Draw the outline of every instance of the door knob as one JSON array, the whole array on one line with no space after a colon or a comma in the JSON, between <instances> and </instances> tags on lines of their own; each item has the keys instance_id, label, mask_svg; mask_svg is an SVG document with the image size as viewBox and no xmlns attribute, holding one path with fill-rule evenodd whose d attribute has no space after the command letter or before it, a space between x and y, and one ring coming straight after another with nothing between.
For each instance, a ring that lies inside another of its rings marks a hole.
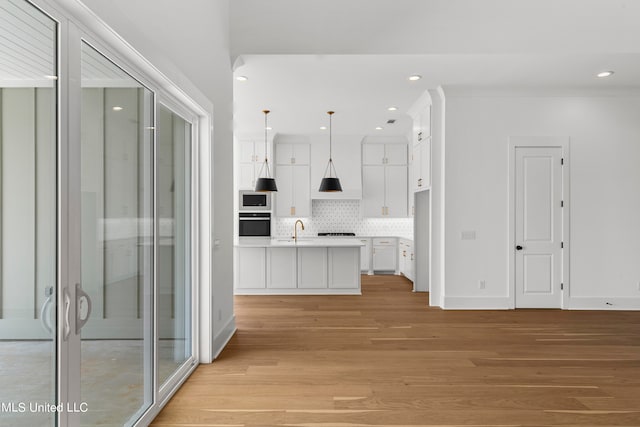
<instances>
[{"instance_id":1,"label":"door knob","mask_svg":"<svg viewBox=\"0 0 640 427\"><path fill-rule=\"evenodd\" d=\"M516 248L516 250L520 251L521 250L524 248L520 245L517 245Z\"/></svg>"}]
</instances>

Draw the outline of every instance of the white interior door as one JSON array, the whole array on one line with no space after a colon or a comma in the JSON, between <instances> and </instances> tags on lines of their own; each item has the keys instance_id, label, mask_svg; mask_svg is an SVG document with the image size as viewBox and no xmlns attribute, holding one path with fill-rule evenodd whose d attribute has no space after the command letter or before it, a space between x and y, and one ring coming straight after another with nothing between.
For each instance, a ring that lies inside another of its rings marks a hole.
<instances>
[{"instance_id":1,"label":"white interior door","mask_svg":"<svg viewBox=\"0 0 640 427\"><path fill-rule=\"evenodd\" d=\"M562 258L562 147L515 147L515 306L519 308L561 308Z\"/></svg>"}]
</instances>

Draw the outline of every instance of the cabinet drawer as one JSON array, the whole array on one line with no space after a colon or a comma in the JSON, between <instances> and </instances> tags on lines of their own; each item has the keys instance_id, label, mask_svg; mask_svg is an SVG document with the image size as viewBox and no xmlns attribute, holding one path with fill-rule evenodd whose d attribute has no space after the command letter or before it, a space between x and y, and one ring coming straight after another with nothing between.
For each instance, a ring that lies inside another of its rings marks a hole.
<instances>
[{"instance_id":1,"label":"cabinet drawer","mask_svg":"<svg viewBox=\"0 0 640 427\"><path fill-rule=\"evenodd\" d=\"M373 246L395 246L396 244L396 239L394 238L373 238Z\"/></svg>"}]
</instances>

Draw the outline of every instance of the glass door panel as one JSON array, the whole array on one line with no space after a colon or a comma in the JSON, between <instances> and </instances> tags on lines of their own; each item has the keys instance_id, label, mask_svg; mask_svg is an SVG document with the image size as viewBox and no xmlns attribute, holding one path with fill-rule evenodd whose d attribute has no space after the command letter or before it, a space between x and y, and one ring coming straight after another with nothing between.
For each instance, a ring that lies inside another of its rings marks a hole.
<instances>
[{"instance_id":1,"label":"glass door panel","mask_svg":"<svg viewBox=\"0 0 640 427\"><path fill-rule=\"evenodd\" d=\"M157 118L157 209L159 221L157 277L158 383L162 386L192 355L191 326L192 313L191 306L191 198L191 124L162 105L158 105Z\"/></svg>"},{"instance_id":2,"label":"glass door panel","mask_svg":"<svg viewBox=\"0 0 640 427\"><path fill-rule=\"evenodd\" d=\"M153 93L87 44L83 42L81 60L82 90L81 126L81 258L82 287L92 304L80 308L82 318L90 316L82 330L81 353L81 398L89 410L81 416L81 425L129 425L136 421L152 403L153 393L153 265L154 243L153 207Z\"/></svg>"},{"instance_id":3,"label":"glass door panel","mask_svg":"<svg viewBox=\"0 0 640 427\"><path fill-rule=\"evenodd\" d=\"M0 424L14 426L50 426L55 424L55 414L43 410L47 405L56 405L56 329L57 253L56 241L57 219L56 157L57 143L57 23L24 0L5 0L0 3L0 405Z\"/></svg>"}]
</instances>

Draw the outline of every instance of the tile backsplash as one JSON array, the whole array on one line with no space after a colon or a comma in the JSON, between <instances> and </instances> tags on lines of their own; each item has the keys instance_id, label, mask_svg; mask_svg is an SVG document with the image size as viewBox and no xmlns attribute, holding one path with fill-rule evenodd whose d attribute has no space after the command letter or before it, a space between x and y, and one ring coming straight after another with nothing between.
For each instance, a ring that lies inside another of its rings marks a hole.
<instances>
[{"instance_id":1,"label":"tile backsplash","mask_svg":"<svg viewBox=\"0 0 640 427\"><path fill-rule=\"evenodd\" d=\"M362 236L397 236L413 239L413 218L362 218L360 214L360 200L312 200L312 218L301 218L306 226L304 231L298 231L298 235L307 237L316 236L318 232L352 232ZM294 224L297 218L277 218L273 221L272 232L275 237L288 237L292 235Z\"/></svg>"}]
</instances>

